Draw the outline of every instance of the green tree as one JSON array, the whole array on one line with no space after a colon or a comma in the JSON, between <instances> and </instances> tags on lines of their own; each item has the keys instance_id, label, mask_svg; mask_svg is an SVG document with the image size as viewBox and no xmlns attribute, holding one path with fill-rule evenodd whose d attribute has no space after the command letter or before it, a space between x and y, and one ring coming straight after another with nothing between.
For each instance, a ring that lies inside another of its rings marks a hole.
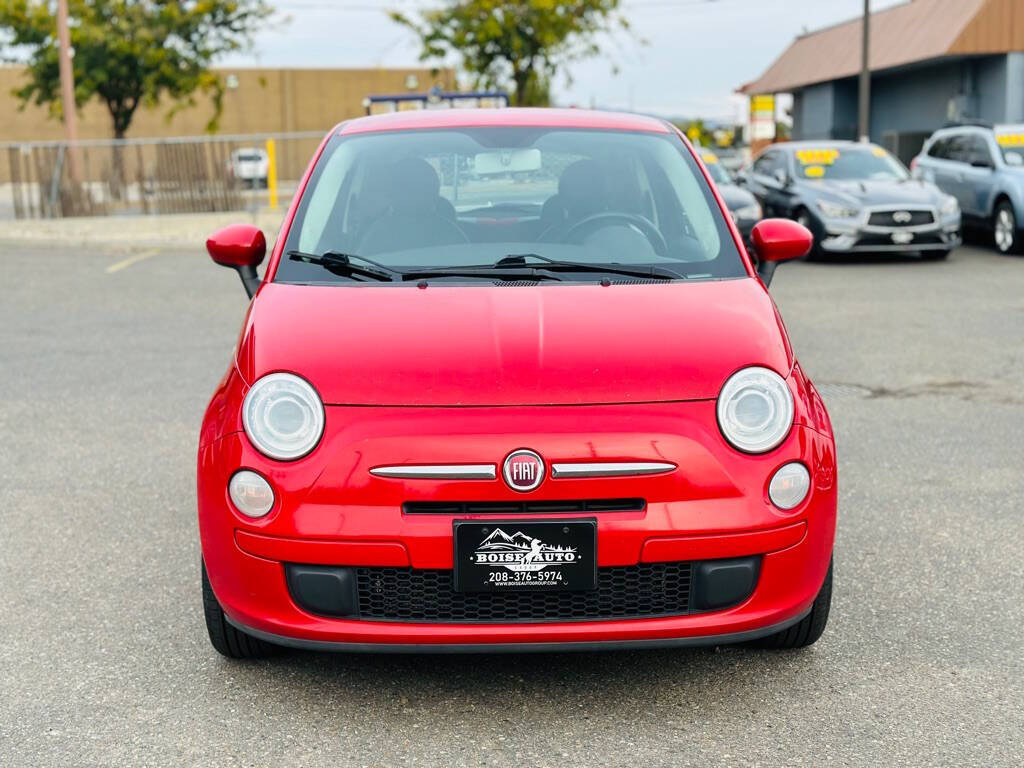
<instances>
[{"instance_id":1,"label":"green tree","mask_svg":"<svg viewBox=\"0 0 1024 768\"><path fill-rule=\"evenodd\" d=\"M210 94L215 109L206 128L215 131L222 109L223 83L209 68L216 57L246 46L259 23L272 12L263 0L69 0L70 25L76 104L80 107L95 97L101 100L111 116L113 137L123 139L139 106L156 104L164 97L174 102L167 116L195 103L196 92ZM27 52L27 83L14 91L24 105L30 103L47 106L52 116L61 116L59 62L54 4L45 0L0 0L0 31L5 33L7 43Z\"/></svg>"},{"instance_id":2,"label":"green tree","mask_svg":"<svg viewBox=\"0 0 1024 768\"><path fill-rule=\"evenodd\" d=\"M550 83L567 62L600 54L598 41L602 34L629 29L628 20L619 12L620 0L451 0L443 7L422 11L414 18L399 12L390 12L391 19L414 31L422 46L421 60L442 59L453 53L460 57L463 69L473 76L477 87L511 89L514 103L520 106L542 106L548 104Z\"/></svg>"}]
</instances>

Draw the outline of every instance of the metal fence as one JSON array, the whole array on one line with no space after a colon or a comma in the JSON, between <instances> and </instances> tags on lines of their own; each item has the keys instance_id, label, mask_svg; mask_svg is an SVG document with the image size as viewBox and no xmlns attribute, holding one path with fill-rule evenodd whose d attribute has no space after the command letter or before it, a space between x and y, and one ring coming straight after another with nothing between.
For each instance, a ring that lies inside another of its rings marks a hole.
<instances>
[{"instance_id":1,"label":"metal fence","mask_svg":"<svg viewBox=\"0 0 1024 768\"><path fill-rule=\"evenodd\" d=\"M70 144L59 142L28 142L0 144L0 218L46 218L242 210L261 205L269 193L263 188L275 179L267 166L272 162L281 194L289 194L294 188L324 133L317 132L158 139L88 140ZM239 158L265 156L268 162L248 162Z\"/></svg>"}]
</instances>

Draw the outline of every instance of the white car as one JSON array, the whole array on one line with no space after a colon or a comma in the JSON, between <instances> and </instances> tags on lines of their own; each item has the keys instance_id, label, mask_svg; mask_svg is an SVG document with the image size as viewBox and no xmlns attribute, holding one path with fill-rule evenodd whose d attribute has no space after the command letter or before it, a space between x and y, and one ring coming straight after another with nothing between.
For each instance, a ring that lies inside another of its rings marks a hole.
<instances>
[{"instance_id":1,"label":"white car","mask_svg":"<svg viewBox=\"0 0 1024 768\"><path fill-rule=\"evenodd\" d=\"M266 186L269 166L269 161L267 153L264 149L255 147L248 147L234 150L230 157L229 171L233 178L237 179L247 186Z\"/></svg>"}]
</instances>

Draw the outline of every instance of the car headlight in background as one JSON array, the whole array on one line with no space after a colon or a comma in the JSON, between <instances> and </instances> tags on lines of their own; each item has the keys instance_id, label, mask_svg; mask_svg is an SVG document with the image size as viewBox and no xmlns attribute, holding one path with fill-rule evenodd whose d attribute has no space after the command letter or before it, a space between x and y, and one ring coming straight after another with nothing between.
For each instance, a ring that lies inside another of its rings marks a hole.
<instances>
[{"instance_id":1,"label":"car headlight in background","mask_svg":"<svg viewBox=\"0 0 1024 768\"><path fill-rule=\"evenodd\" d=\"M960 210L957 198L952 196L948 196L940 207L940 215L946 217L958 214Z\"/></svg>"},{"instance_id":2,"label":"car headlight in background","mask_svg":"<svg viewBox=\"0 0 1024 768\"><path fill-rule=\"evenodd\" d=\"M250 470L242 470L235 473L229 481L229 494L233 504L244 515L251 518L257 518L265 516L273 508L274 500L273 491L268 481L257 473Z\"/></svg>"},{"instance_id":3,"label":"car headlight in background","mask_svg":"<svg viewBox=\"0 0 1024 768\"><path fill-rule=\"evenodd\" d=\"M825 201L818 201L816 204L824 217L829 218L854 218L860 215L859 209L846 206Z\"/></svg>"},{"instance_id":4,"label":"car headlight in background","mask_svg":"<svg viewBox=\"0 0 1024 768\"><path fill-rule=\"evenodd\" d=\"M718 397L717 414L719 425L724 437L737 449L750 453L764 453L776 447L785 439L793 423L794 409L793 397L785 381L771 369L755 366L743 369L734 374L727 380Z\"/></svg>"},{"instance_id":5,"label":"car headlight in background","mask_svg":"<svg viewBox=\"0 0 1024 768\"><path fill-rule=\"evenodd\" d=\"M245 396L242 409L243 426L249 439L257 450L271 458L281 460L295 460L307 454L318 444L323 432L325 417L322 401L311 385L300 377L286 373L272 373L258 380Z\"/></svg>"},{"instance_id":6,"label":"car headlight in background","mask_svg":"<svg viewBox=\"0 0 1024 768\"><path fill-rule=\"evenodd\" d=\"M734 220L761 219L762 217L762 210L759 204L755 202L753 204L735 209L732 213Z\"/></svg>"}]
</instances>

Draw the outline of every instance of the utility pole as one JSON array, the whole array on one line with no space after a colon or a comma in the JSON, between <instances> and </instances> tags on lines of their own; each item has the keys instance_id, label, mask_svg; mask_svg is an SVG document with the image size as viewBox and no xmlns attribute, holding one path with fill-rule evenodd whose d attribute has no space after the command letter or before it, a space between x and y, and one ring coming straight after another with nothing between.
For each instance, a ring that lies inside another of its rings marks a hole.
<instances>
[{"instance_id":1,"label":"utility pole","mask_svg":"<svg viewBox=\"0 0 1024 768\"><path fill-rule=\"evenodd\" d=\"M61 87L63 116L66 138L68 143L67 154L71 179L77 184L81 179L75 142L77 141L77 117L74 93L74 80L72 62L72 53L68 21L68 9L67 0L57 0L57 31L59 46L59 74Z\"/></svg>"},{"instance_id":2,"label":"utility pole","mask_svg":"<svg viewBox=\"0 0 1024 768\"><path fill-rule=\"evenodd\" d=\"M869 57L870 25L870 0L864 0L864 6L862 28L862 64L859 83L859 141L867 143L870 139L870 74Z\"/></svg>"}]
</instances>

